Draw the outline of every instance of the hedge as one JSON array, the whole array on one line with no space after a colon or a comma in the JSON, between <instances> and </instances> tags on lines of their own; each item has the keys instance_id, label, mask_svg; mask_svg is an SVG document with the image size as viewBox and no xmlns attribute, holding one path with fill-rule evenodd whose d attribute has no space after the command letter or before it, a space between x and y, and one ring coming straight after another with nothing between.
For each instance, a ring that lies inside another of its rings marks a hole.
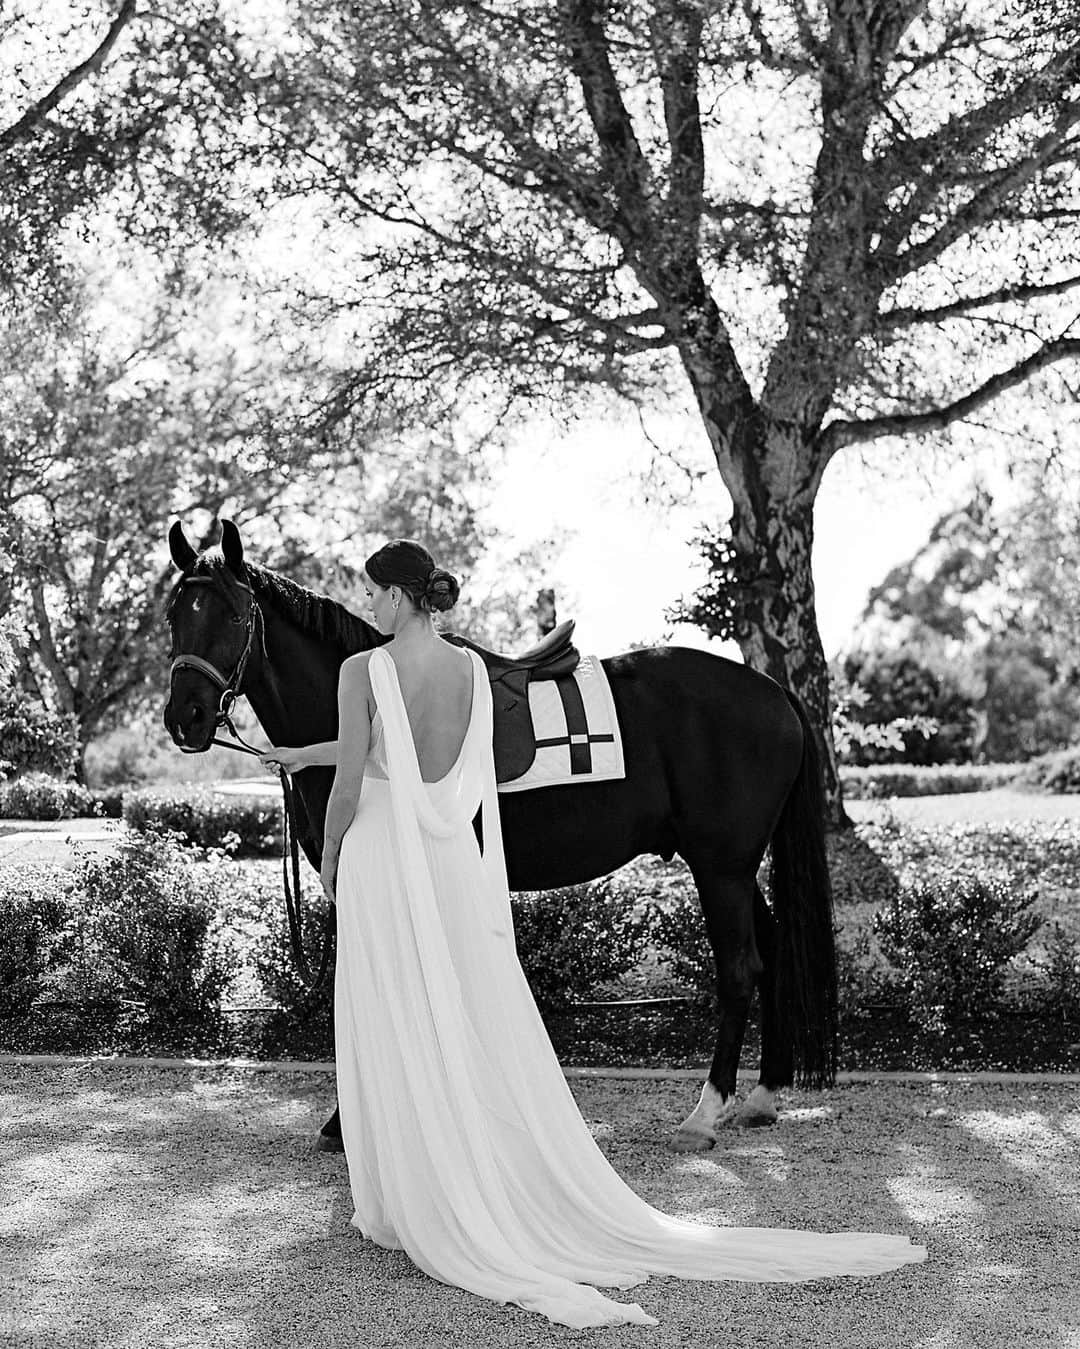
<instances>
[{"instance_id":1,"label":"hedge","mask_svg":"<svg viewBox=\"0 0 1080 1349\"><path fill-rule=\"evenodd\" d=\"M244 1043L244 1052L328 1055L332 1030L332 982L309 1004L292 970L281 916L278 867L266 861L241 865L218 854L205 858L150 827L125 837L115 854L86 857L69 869L41 865L5 868L0 875L0 1021L18 1019L51 997L128 1003L127 1020L100 1032L102 1049L198 1041L227 1049L239 1033L223 999L235 973L242 1002L271 1000L282 1011L257 1012L265 1029ZM1018 1008L1071 1025L1080 1020L1080 824L1072 821L914 828L889 816L828 837L835 895L842 1014L850 1023L886 1005L926 1033L941 1032L970 1012L973 985L981 982L978 1011L983 1019ZM645 996L682 991L711 1003L715 995L712 961L696 892L686 866L641 858L602 881L557 891L513 895L515 931L522 962L544 1012L593 997ZM307 873L305 887L312 924L322 906L313 873ZM81 1052L99 1032L86 1020L75 1025Z\"/></svg>"},{"instance_id":2,"label":"hedge","mask_svg":"<svg viewBox=\"0 0 1080 1349\"><path fill-rule=\"evenodd\" d=\"M0 873L0 1044L17 1052L61 1028L59 1048L83 1051L216 1050L229 1047L222 1003L241 967L240 953L228 927L237 908L250 903L249 884L240 865L220 855L202 861L172 835L150 831L123 835L115 852L78 854L71 868L41 863L7 867Z\"/></svg>"},{"instance_id":3,"label":"hedge","mask_svg":"<svg viewBox=\"0 0 1080 1349\"><path fill-rule=\"evenodd\" d=\"M238 857L271 855L281 850L281 804L277 800L215 793L206 787L173 787L130 790L123 795L123 820L132 828L138 830L156 829L179 833L191 844L206 849L225 849Z\"/></svg>"},{"instance_id":4,"label":"hedge","mask_svg":"<svg viewBox=\"0 0 1080 1349\"><path fill-rule=\"evenodd\" d=\"M70 963L72 948L69 926L71 914L70 898L74 880L67 869L54 865L7 864L0 872L0 1019L23 1017L46 990L50 976Z\"/></svg>"},{"instance_id":5,"label":"hedge","mask_svg":"<svg viewBox=\"0 0 1080 1349\"><path fill-rule=\"evenodd\" d=\"M31 773L0 784L0 818L34 820L60 820L97 814L95 798L87 788L75 782L62 780L43 773Z\"/></svg>"},{"instance_id":6,"label":"hedge","mask_svg":"<svg viewBox=\"0 0 1080 1349\"><path fill-rule=\"evenodd\" d=\"M841 783L846 799L855 800L952 794L989 790L1011 784L1016 780L1021 765L990 764L957 766L884 765L867 767L842 766L840 770Z\"/></svg>"},{"instance_id":7,"label":"hedge","mask_svg":"<svg viewBox=\"0 0 1080 1349\"><path fill-rule=\"evenodd\" d=\"M123 797L128 787L116 787L89 789L76 782L41 773L30 773L0 784L0 819L53 820L93 817L121 818Z\"/></svg>"},{"instance_id":8,"label":"hedge","mask_svg":"<svg viewBox=\"0 0 1080 1349\"><path fill-rule=\"evenodd\" d=\"M1080 745L1065 750L1041 756L1022 766L1015 779L1018 786L1042 791L1051 794L1080 794Z\"/></svg>"},{"instance_id":9,"label":"hedge","mask_svg":"<svg viewBox=\"0 0 1080 1349\"><path fill-rule=\"evenodd\" d=\"M81 857L73 881L79 900L73 926L77 957L72 963L72 986L81 996L103 1001L120 995L136 1005L137 1031L154 1044L176 1038L218 1041L222 1027L222 1000L238 972L239 958L224 936L224 922L233 899L235 865L218 857L208 866L200 866L174 835L151 830L124 836L115 852Z\"/></svg>"},{"instance_id":10,"label":"hedge","mask_svg":"<svg viewBox=\"0 0 1080 1349\"><path fill-rule=\"evenodd\" d=\"M279 849L280 824L277 807L268 805L262 798L224 797L205 786L173 785L161 788L117 784L95 790L44 773L30 773L0 785L0 818L48 820L88 817L124 818L137 829L151 823L180 832L201 847L219 847L232 834L241 855L265 855ZM844 793L848 800L881 799L988 790L1010 784L1051 793L1080 793L1080 746L1021 765L918 766L894 765L868 767L842 766L840 772Z\"/></svg>"}]
</instances>

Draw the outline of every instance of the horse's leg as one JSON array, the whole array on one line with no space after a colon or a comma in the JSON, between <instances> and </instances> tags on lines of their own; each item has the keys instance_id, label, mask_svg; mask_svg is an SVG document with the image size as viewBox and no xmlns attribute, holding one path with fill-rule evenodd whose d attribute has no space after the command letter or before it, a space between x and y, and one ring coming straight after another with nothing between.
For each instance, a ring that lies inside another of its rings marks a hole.
<instances>
[{"instance_id":1,"label":"horse's leg","mask_svg":"<svg viewBox=\"0 0 1080 1349\"><path fill-rule=\"evenodd\" d=\"M775 922L759 887L755 883L754 906L754 926L757 948L762 961L762 969L758 982L762 1043L760 1079L739 1111L738 1122L748 1128L776 1124L777 1116L775 1094L778 1088L789 1085L793 1079L793 1056L791 1044L782 1044L777 1031L776 1000L776 935Z\"/></svg>"},{"instance_id":2,"label":"horse's leg","mask_svg":"<svg viewBox=\"0 0 1080 1349\"><path fill-rule=\"evenodd\" d=\"M336 1105L333 1114L323 1125L317 1138L316 1149L322 1151L339 1152L343 1150L343 1144L340 1120L340 1106Z\"/></svg>"},{"instance_id":3,"label":"horse's leg","mask_svg":"<svg viewBox=\"0 0 1080 1349\"><path fill-rule=\"evenodd\" d=\"M713 1061L697 1106L672 1137L669 1147L678 1152L709 1149L717 1142L717 1126L733 1111L738 1064L754 986L762 965L754 941L754 877L745 875L716 875L697 858L688 861L701 898L706 927L716 962L719 1022Z\"/></svg>"}]
</instances>

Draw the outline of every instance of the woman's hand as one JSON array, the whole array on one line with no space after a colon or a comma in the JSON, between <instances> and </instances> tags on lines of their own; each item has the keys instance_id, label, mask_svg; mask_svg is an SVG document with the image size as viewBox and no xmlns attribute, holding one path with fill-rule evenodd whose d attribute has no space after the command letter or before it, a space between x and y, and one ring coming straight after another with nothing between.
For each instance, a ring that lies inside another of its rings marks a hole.
<instances>
[{"instance_id":1,"label":"woman's hand","mask_svg":"<svg viewBox=\"0 0 1080 1349\"><path fill-rule=\"evenodd\" d=\"M259 755L259 763L265 770L276 771L280 768L291 774L308 766L305 747L290 747L281 746L270 748Z\"/></svg>"},{"instance_id":2,"label":"woman's hand","mask_svg":"<svg viewBox=\"0 0 1080 1349\"><path fill-rule=\"evenodd\" d=\"M332 848L324 846L320 875L320 879L324 892L331 903L336 903L336 885L340 848Z\"/></svg>"}]
</instances>

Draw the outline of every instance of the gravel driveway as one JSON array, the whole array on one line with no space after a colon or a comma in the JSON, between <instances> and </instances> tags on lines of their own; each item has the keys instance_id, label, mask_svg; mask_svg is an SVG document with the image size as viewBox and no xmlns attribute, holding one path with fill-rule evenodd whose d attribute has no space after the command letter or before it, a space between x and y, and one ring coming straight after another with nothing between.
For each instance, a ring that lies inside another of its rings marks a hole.
<instances>
[{"instance_id":1,"label":"gravel driveway","mask_svg":"<svg viewBox=\"0 0 1080 1349\"><path fill-rule=\"evenodd\" d=\"M351 1229L344 1158L313 1151L313 1135L332 1105L333 1078L321 1073L252 1072L242 1069L0 1065L0 1342L8 1349L172 1349L374 1349L378 1346L549 1346L590 1337L604 1346L815 1346L992 1349L1005 1345L1080 1347L1080 1087L1074 1084L898 1083L847 1085L822 1094L789 1093L780 1126L750 1133L731 1127L713 1153L683 1158L667 1153L661 1142L692 1102L696 1090L687 1080L574 1078L574 1092L603 1149L638 1192L661 1208L720 1223L906 1232L929 1246L929 1263L880 1277L793 1285L704 1284L657 1278L633 1293L661 1322L660 1327L575 1332L430 1281L401 1254L383 1252Z\"/></svg>"}]
</instances>

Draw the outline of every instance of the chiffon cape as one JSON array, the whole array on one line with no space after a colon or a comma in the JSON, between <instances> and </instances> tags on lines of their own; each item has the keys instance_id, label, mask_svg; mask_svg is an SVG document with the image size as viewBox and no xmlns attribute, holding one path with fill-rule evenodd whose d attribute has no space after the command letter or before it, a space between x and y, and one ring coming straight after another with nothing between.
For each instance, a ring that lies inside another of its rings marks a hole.
<instances>
[{"instance_id":1,"label":"chiffon cape","mask_svg":"<svg viewBox=\"0 0 1080 1349\"><path fill-rule=\"evenodd\" d=\"M711 1226L663 1214L636 1195L605 1159L576 1106L516 956L493 764L491 693L484 666L474 652L471 715L456 764L439 782L423 782L393 659L384 647L370 656L370 674L377 710L358 808L342 842L337 885L338 933L335 1002L337 1089L354 1212L351 1223L384 1248L402 1249L429 1276L500 1303L513 1303L569 1327L658 1323L638 1303L614 1300L599 1289L629 1290L654 1273L692 1279L783 1282L879 1273L925 1259L925 1250L902 1236ZM471 825L482 811L483 853Z\"/></svg>"}]
</instances>

